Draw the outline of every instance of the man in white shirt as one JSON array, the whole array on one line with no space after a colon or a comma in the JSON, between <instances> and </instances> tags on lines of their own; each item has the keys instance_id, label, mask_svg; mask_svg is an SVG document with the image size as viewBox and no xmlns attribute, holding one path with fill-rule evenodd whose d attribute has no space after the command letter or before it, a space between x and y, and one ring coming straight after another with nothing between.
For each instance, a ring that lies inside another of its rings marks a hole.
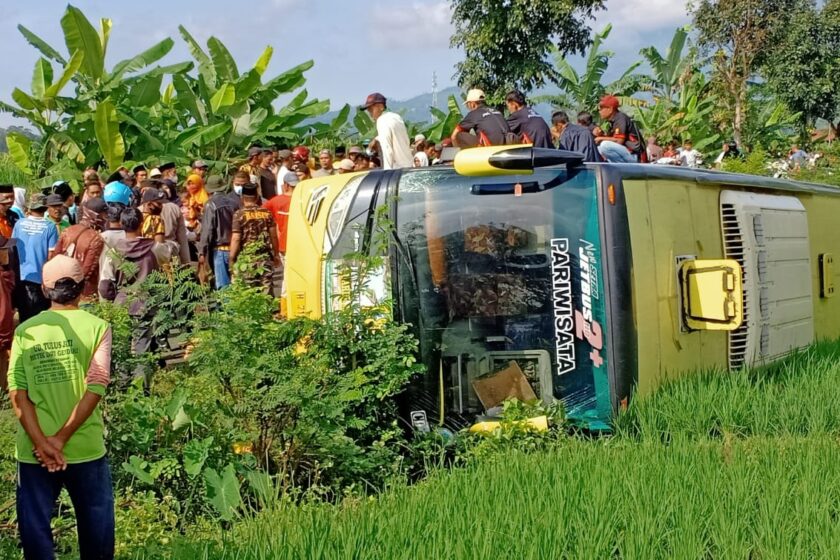
<instances>
[{"instance_id":1,"label":"man in white shirt","mask_svg":"<svg viewBox=\"0 0 840 560\"><path fill-rule=\"evenodd\" d=\"M371 118L375 121L377 129L377 139L382 160L382 169L389 169L413 167L413 156L410 142L404 121L398 114L387 110L386 105L386 98L380 93L372 93L367 98L365 103L361 108L367 111Z\"/></svg>"}]
</instances>

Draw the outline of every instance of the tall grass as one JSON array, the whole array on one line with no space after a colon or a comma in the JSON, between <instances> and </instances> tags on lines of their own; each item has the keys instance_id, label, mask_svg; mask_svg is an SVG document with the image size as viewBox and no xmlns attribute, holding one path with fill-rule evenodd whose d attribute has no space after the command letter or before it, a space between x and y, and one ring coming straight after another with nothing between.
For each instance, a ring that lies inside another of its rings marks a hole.
<instances>
[{"instance_id":1,"label":"tall grass","mask_svg":"<svg viewBox=\"0 0 840 560\"><path fill-rule=\"evenodd\" d=\"M27 186L31 179L21 171L13 162L8 153L0 153L0 184L12 184L16 186Z\"/></svg>"},{"instance_id":2,"label":"tall grass","mask_svg":"<svg viewBox=\"0 0 840 560\"><path fill-rule=\"evenodd\" d=\"M619 436L639 440L668 440L673 437L718 438L727 433L740 437L759 435L783 435L840 434L840 400L837 395L840 384L840 342L823 342L774 364L760 368L735 372L709 372L698 376L682 378L667 385L649 398L634 400L629 409L616 419L616 431Z\"/></svg>"},{"instance_id":3,"label":"tall grass","mask_svg":"<svg viewBox=\"0 0 840 560\"><path fill-rule=\"evenodd\" d=\"M822 343L774 365L749 371L711 373L675 381L647 399L639 400L617 419L614 438L562 440L547 453L512 452L456 471L442 472L413 487L399 487L377 498L340 505L316 504L280 507L239 523L212 542L180 542L171 549L169 558L219 560L317 559L520 558L524 559L793 558L834 558L840 556L840 435L840 343Z\"/></svg>"},{"instance_id":4,"label":"tall grass","mask_svg":"<svg viewBox=\"0 0 840 560\"><path fill-rule=\"evenodd\" d=\"M348 506L304 506L265 513L225 534L224 543L175 547L172 557L214 560L322 559L519 558L525 559L586 558L831 558L840 550L840 523L837 518L840 501L840 449L835 441L823 436L803 440L786 436L773 443L762 438L713 442L650 443L632 444L616 441L585 442L573 441L546 454L510 454L491 462L441 476L413 488L400 489L371 502Z\"/></svg>"}]
</instances>

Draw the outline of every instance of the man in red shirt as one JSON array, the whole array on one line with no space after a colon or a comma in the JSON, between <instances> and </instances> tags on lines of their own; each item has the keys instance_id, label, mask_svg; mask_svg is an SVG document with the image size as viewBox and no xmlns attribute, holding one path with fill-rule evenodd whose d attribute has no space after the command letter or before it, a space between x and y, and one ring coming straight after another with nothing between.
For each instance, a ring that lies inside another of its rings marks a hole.
<instances>
[{"instance_id":1,"label":"man in red shirt","mask_svg":"<svg viewBox=\"0 0 840 560\"><path fill-rule=\"evenodd\" d=\"M286 250L288 218L291 199L293 191L299 182L297 174L293 172L287 172L283 178L283 184L281 189L281 193L275 196L264 203L263 207L270 211L277 227L278 232L279 250L283 256Z\"/></svg>"}]
</instances>

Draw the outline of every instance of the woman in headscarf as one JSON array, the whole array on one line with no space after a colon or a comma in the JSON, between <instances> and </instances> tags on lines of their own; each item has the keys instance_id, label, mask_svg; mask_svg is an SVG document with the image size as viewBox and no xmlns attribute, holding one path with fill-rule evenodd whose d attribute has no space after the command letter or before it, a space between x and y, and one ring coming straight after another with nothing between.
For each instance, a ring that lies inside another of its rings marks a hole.
<instances>
[{"instance_id":1,"label":"woman in headscarf","mask_svg":"<svg viewBox=\"0 0 840 560\"><path fill-rule=\"evenodd\" d=\"M18 216L21 219L25 217L26 211L25 201L26 199L26 189L22 187L14 187L14 202L11 208L11 211L15 212Z\"/></svg>"},{"instance_id":2,"label":"woman in headscarf","mask_svg":"<svg viewBox=\"0 0 840 560\"><path fill-rule=\"evenodd\" d=\"M423 151L417 151L414 157L414 167L422 167L429 166L429 160L427 154Z\"/></svg>"},{"instance_id":3,"label":"woman in headscarf","mask_svg":"<svg viewBox=\"0 0 840 560\"><path fill-rule=\"evenodd\" d=\"M197 238L200 233L200 222L203 212L204 206L209 199L209 194L206 190L203 178L197 174L190 174L186 180L186 197L183 201L182 208L189 239L194 240L193 234Z\"/></svg>"}]
</instances>

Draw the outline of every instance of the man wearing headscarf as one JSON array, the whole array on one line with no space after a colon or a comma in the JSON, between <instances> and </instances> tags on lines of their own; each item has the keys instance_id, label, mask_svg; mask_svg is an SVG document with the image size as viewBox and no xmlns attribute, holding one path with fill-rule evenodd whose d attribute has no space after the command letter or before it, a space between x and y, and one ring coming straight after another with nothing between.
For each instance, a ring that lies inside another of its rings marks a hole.
<instances>
[{"instance_id":1,"label":"man wearing headscarf","mask_svg":"<svg viewBox=\"0 0 840 560\"><path fill-rule=\"evenodd\" d=\"M414 157L414 167L424 167L429 166L429 159L427 154L423 151L417 151Z\"/></svg>"},{"instance_id":2,"label":"man wearing headscarf","mask_svg":"<svg viewBox=\"0 0 840 560\"><path fill-rule=\"evenodd\" d=\"M62 254L76 259L81 264L85 284L81 294L83 299L96 298L99 282L99 264L104 245L104 242L100 234L107 225L107 216L108 208L103 199L90 199L82 205L82 212L80 221L77 225L71 226L62 232L55 248L55 255Z\"/></svg>"}]
</instances>

